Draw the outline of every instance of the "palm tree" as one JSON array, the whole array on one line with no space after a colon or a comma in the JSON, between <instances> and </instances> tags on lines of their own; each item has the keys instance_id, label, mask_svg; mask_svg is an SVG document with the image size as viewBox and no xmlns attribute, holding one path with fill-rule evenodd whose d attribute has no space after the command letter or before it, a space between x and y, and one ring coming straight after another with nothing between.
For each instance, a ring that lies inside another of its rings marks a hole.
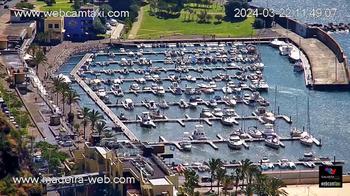
<instances>
[{"instance_id":1,"label":"palm tree","mask_svg":"<svg viewBox=\"0 0 350 196\"><path fill-rule=\"evenodd\" d=\"M184 184L185 190L189 195L193 196L194 194L194 190L197 185L198 187L199 178L198 174L193 170L189 169L186 169L184 173L185 179L185 180Z\"/></svg>"},{"instance_id":2,"label":"palm tree","mask_svg":"<svg viewBox=\"0 0 350 196\"><path fill-rule=\"evenodd\" d=\"M246 196L247 195L253 195L254 191L253 182L254 179L256 179L256 176L261 173L261 172L258 167L259 166L254 165L250 165L248 168L247 173L247 183L245 189Z\"/></svg>"},{"instance_id":3,"label":"palm tree","mask_svg":"<svg viewBox=\"0 0 350 196\"><path fill-rule=\"evenodd\" d=\"M56 105L60 104L59 103L59 96L58 96L61 91L62 86L64 82L64 78L62 77L56 76L58 77L55 77L51 80L53 80L53 88L54 86L53 92L56 93Z\"/></svg>"},{"instance_id":4,"label":"palm tree","mask_svg":"<svg viewBox=\"0 0 350 196\"><path fill-rule=\"evenodd\" d=\"M219 159L217 159L211 158L209 161L208 165L210 170L211 178L211 188L210 190L214 189L213 188L213 182L215 178L215 173L218 167L220 167L220 166L222 163L223 162Z\"/></svg>"},{"instance_id":5,"label":"palm tree","mask_svg":"<svg viewBox=\"0 0 350 196\"><path fill-rule=\"evenodd\" d=\"M75 90L69 89L68 90L66 93L67 100L67 104L69 104L70 108L70 112L69 112L71 115L72 111L72 106L73 104L78 102L79 100L80 102L80 97L78 93Z\"/></svg>"},{"instance_id":6,"label":"palm tree","mask_svg":"<svg viewBox=\"0 0 350 196\"><path fill-rule=\"evenodd\" d=\"M280 188L284 187L286 187L285 186L284 182L280 179L273 177L268 177L267 184L268 185L267 190L269 196L278 196L283 195L281 196L286 196L289 194L284 190Z\"/></svg>"},{"instance_id":7,"label":"palm tree","mask_svg":"<svg viewBox=\"0 0 350 196\"><path fill-rule=\"evenodd\" d=\"M82 113L83 119L81 123L83 126L84 135L84 139L86 139L86 126L88 125L89 121L89 117L90 109L86 107L84 107L82 111Z\"/></svg>"},{"instance_id":8,"label":"palm tree","mask_svg":"<svg viewBox=\"0 0 350 196\"><path fill-rule=\"evenodd\" d=\"M242 172L241 168L236 168L234 173L233 175L235 179L235 194L236 196L238 195L237 191L238 191L239 182L241 178L242 174Z\"/></svg>"},{"instance_id":9,"label":"palm tree","mask_svg":"<svg viewBox=\"0 0 350 196\"><path fill-rule=\"evenodd\" d=\"M256 176L254 185L253 186L254 191L258 196L262 196L267 195L267 190L269 185L267 185L267 176L261 173L258 173Z\"/></svg>"},{"instance_id":10,"label":"palm tree","mask_svg":"<svg viewBox=\"0 0 350 196\"><path fill-rule=\"evenodd\" d=\"M36 68L36 73L38 73L38 69L40 64L44 63L48 60L47 59L43 51L44 50L38 49L40 50L36 50L33 57L33 62Z\"/></svg>"},{"instance_id":11,"label":"palm tree","mask_svg":"<svg viewBox=\"0 0 350 196\"><path fill-rule=\"evenodd\" d=\"M243 185L246 184L247 177L248 173L248 171L250 167L253 163L253 162L248 159L244 159L246 160L242 160L241 173L242 177L241 175L243 181Z\"/></svg>"},{"instance_id":12,"label":"palm tree","mask_svg":"<svg viewBox=\"0 0 350 196\"><path fill-rule=\"evenodd\" d=\"M224 190L224 195L226 196L227 194L228 187L232 184L233 180L232 176L226 175L225 175L222 181L222 185Z\"/></svg>"},{"instance_id":13,"label":"palm tree","mask_svg":"<svg viewBox=\"0 0 350 196\"><path fill-rule=\"evenodd\" d=\"M63 115L65 115L65 103L67 95L67 92L71 90L68 83L64 82L63 82L60 89L60 92L62 96L62 103Z\"/></svg>"},{"instance_id":14,"label":"palm tree","mask_svg":"<svg viewBox=\"0 0 350 196\"><path fill-rule=\"evenodd\" d=\"M106 122L103 120L101 120L97 122L96 125L96 130L98 131L99 135L100 137L101 135L101 133L106 131L107 129Z\"/></svg>"},{"instance_id":15,"label":"palm tree","mask_svg":"<svg viewBox=\"0 0 350 196\"><path fill-rule=\"evenodd\" d=\"M95 130L95 124L99 121L103 119L103 115L98 111L93 109L94 110L90 111L88 117L91 124L92 131L93 130Z\"/></svg>"},{"instance_id":16,"label":"palm tree","mask_svg":"<svg viewBox=\"0 0 350 196\"><path fill-rule=\"evenodd\" d=\"M217 187L218 195L220 195L220 184L224 178L226 174L226 169L223 167L219 167L219 169L218 167L216 171L217 183Z\"/></svg>"}]
</instances>

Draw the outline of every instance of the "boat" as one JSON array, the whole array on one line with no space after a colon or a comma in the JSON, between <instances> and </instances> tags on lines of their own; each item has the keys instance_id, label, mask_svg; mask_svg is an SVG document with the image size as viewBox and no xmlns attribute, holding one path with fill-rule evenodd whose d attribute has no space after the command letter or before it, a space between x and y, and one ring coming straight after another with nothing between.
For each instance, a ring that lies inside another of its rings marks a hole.
<instances>
[{"instance_id":1,"label":"boat","mask_svg":"<svg viewBox=\"0 0 350 196\"><path fill-rule=\"evenodd\" d=\"M304 155L304 157L313 157L314 156L312 152L305 152Z\"/></svg>"},{"instance_id":2,"label":"boat","mask_svg":"<svg viewBox=\"0 0 350 196\"><path fill-rule=\"evenodd\" d=\"M228 147L235 150L239 150L242 149L243 143L243 139L242 141L238 135L232 135L229 137L228 146Z\"/></svg>"},{"instance_id":3,"label":"boat","mask_svg":"<svg viewBox=\"0 0 350 196\"><path fill-rule=\"evenodd\" d=\"M140 125L141 127L154 128L156 127L155 123L152 120L150 116L149 112L143 112L142 115Z\"/></svg>"},{"instance_id":4,"label":"boat","mask_svg":"<svg viewBox=\"0 0 350 196\"><path fill-rule=\"evenodd\" d=\"M169 107L169 106L166 101L167 100L163 99L159 102L158 106L159 104L159 108L164 109L168 109Z\"/></svg>"},{"instance_id":5,"label":"boat","mask_svg":"<svg viewBox=\"0 0 350 196\"><path fill-rule=\"evenodd\" d=\"M157 103L156 105L155 101L151 100L146 103L146 107L150 110L157 110Z\"/></svg>"},{"instance_id":6,"label":"boat","mask_svg":"<svg viewBox=\"0 0 350 196\"><path fill-rule=\"evenodd\" d=\"M179 103L178 104L180 108L188 108L189 107L188 103L185 102L184 99L180 99Z\"/></svg>"},{"instance_id":7,"label":"boat","mask_svg":"<svg viewBox=\"0 0 350 196\"><path fill-rule=\"evenodd\" d=\"M311 136L309 135L307 135L303 137L300 139L301 144L305 145L306 146L312 146L313 144L313 140Z\"/></svg>"},{"instance_id":8,"label":"boat","mask_svg":"<svg viewBox=\"0 0 350 196\"><path fill-rule=\"evenodd\" d=\"M136 83L134 83L130 85L130 90L136 91L140 90L140 86Z\"/></svg>"},{"instance_id":9,"label":"boat","mask_svg":"<svg viewBox=\"0 0 350 196\"><path fill-rule=\"evenodd\" d=\"M190 136L189 132L184 132L184 135L182 139L179 143L179 144L184 151L191 151L192 147L191 140L190 141Z\"/></svg>"},{"instance_id":10,"label":"boat","mask_svg":"<svg viewBox=\"0 0 350 196\"><path fill-rule=\"evenodd\" d=\"M216 99L212 99L208 102L208 106L211 107L216 107L218 105Z\"/></svg>"},{"instance_id":11,"label":"boat","mask_svg":"<svg viewBox=\"0 0 350 196\"><path fill-rule=\"evenodd\" d=\"M228 108L224 108L224 112L222 113L224 113L221 119L221 122L223 125L232 126L235 124L239 124L238 123L235 118L236 115L234 109Z\"/></svg>"},{"instance_id":12,"label":"boat","mask_svg":"<svg viewBox=\"0 0 350 196\"><path fill-rule=\"evenodd\" d=\"M276 38L277 39L275 39L272 41L270 43L271 46L277 48L283 45L286 45L286 42L282 41L281 41Z\"/></svg>"},{"instance_id":13,"label":"boat","mask_svg":"<svg viewBox=\"0 0 350 196\"><path fill-rule=\"evenodd\" d=\"M209 109L205 108L203 108L200 114L200 118L209 118L213 117L213 115L210 111Z\"/></svg>"},{"instance_id":14,"label":"boat","mask_svg":"<svg viewBox=\"0 0 350 196\"><path fill-rule=\"evenodd\" d=\"M198 102L196 98L192 98L192 96L189 100L189 107L192 108L196 108L198 104Z\"/></svg>"},{"instance_id":15,"label":"boat","mask_svg":"<svg viewBox=\"0 0 350 196\"><path fill-rule=\"evenodd\" d=\"M212 112L215 117L222 117L224 114L221 109L222 108L214 108L213 112Z\"/></svg>"},{"instance_id":16,"label":"boat","mask_svg":"<svg viewBox=\"0 0 350 196\"><path fill-rule=\"evenodd\" d=\"M307 161L303 162L303 164L305 167L314 168L316 167L315 163L311 161Z\"/></svg>"},{"instance_id":17,"label":"boat","mask_svg":"<svg viewBox=\"0 0 350 196\"><path fill-rule=\"evenodd\" d=\"M283 45L279 46L279 50L281 55L284 56L290 55L291 51L292 53L293 47L293 46L289 44L285 44L287 45Z\"/></svg>"},{"instance_id":18,"label":"boat","mask_svg":"<svg viewBox=\"0 0 350 196\"><path fill-rule=\"evenodd\" d=\"M287 169L289 166L289 160L287 159L282 159L277 161L277 166L278 164L279 168L283 169Z\"/></svg>"},{"instance_id":19,"label":"boat","mask_svg":"<svg viewBox=\"0 0 350 196\"><path fill-rule=\"evenodd\" d=\"M152 110L150 113L151 120L152 119L166 119L166 116L160 113L160 110Z\"/></svg>"},{"instance_id":20,"label":"boat","mask_svg":"<svg viewBox=\"0 0 350 196\"><path fill-rule=\"evenodd\" d=\"M126 98L128 99L124 99L126 100L122 102L123 107L128 110L130 110L134 109L134 105L132 99Z\"/></svg>"},{"instance_id":21,"label":"boat","mask_svg":"<svg viewBox=\"0 0 350 196\"><path fill-rule=\"evenodd\" d=\"M204 129L203 125L195 125L195 129L192 135L192 138L195 140L207 140L207 137L204 131Z\"/></svg>"},{"instance_id":22,"label":"boat","mask_svg":"<svg viewBox=\"0 0 350 196\"><path fill-rule=\"evenodd\" d=\"M272 123L274 123L276 119L275 115L271 112L265 112L262 117L262 120L266 123L274 124Z\"/></svg>"},{"instance_id":23,"label":"boat","mask_svg":"<svg viewBox=\"0 0 350 196\"><path fill-rule=\"evenodd\" d=\"M293 70L296 72L303 72L304 71L303 64L301 60L296 61L293 65Z\"/></svg>"},{"instance_id":24,"label":"boat","mask_svg":"<svg viewBox=\"0 0 350 196\"><path fill-rule=\"evenodd\" d=\"M98 97L103 98L107 96L107 94L104 88L100 88L100 90L99 88L96 94L98 95Z\"/></svg>"},{"instance_id":25,"label":"boat","mask_svg":"<svg viewBox=\"0 0 350 196\"><path fill-rule=\"evenodd\" d=\"M156 90L156 95L163 96L165 94L165 90L163 86L158 86L158 88Z\"/></svg>"},{"instance_id":26,"label":"boat","mask_svg":"<svg viewBox=\"0 0 350 196\"><path fill-rule=\"evenodd\" d=\"M295 127L292 128L290 133L291 137L301 137L301 136L303 133L304 132L300 130Z\"/></svg>"},{"instance_id":27,"label":"boat","mask_svg":"<svg viewBox=\"0 0 350 196\"><path fill-rule=\"evenodd\" d=\"M185 88L185 92L183 92L187 95L192 95L196 94L196 90L194 88L187 86Z\"/></svg>"},{"instance_id":28,"label":"boat","mask_svg":"<svg viewBox=\"0 0 350 196\"><path fill-rule=\"evenodd\" d=\"M248 131L249 135L253 137L254 138L262 138L263 135L261 131L255 126L250 126L252 127L248 127Z\"/></svg>"},{"instance_id":29,"label":"boat","mask_svg":"<svg viewBox=\"0 0 350 196\"><path fill-rule=\"evenodd\" d=\"M123 121L128 120L125 116L125 114L123 113L119 113L121 114L117 117L122 121L125 120Z\"/></svg>"},{"instance_id":30,"label":"boat","mask_svg":"<svg viewBox=\"0 0 350 196\"><path fill-rule=\"evenodd\" d=\"M223 93L228 94L229 94L233 93L233 89L231 87L226 86L222 87L222 89Z\"/></svg>"},{"instance_id":31,"label":"boat","mask_svg":"<svg viewBox=\"0 0 350 196\"><path fill-rule=\"evenodd\" d=\"M266 146L270 147L274 149L279 149L280 145L280 142L278 138L276 137L274 137L270 136L272 137L268 137L264 140L265 146Z\"/></svg>"},{"instance_id":32,"label":"boat","mask_svg":"<svg viewBox=\"0 0 350 196\"><path fill-rule=\"evenodd\" d=\"M263 132L263 135L267 137L276 136L276 131L275 133L274 126L271 124L265 124L265 128Z\"/></svg>"},{"instance_id":33,"label":"boat","mask_svg":"<svg viewBox=\"0 0 350 196\"><path fill-rule=\"evenodd\" d=\"M301 60L301 53L299 49L295 47L292 47L294 48L290 51L289 56L289 60L294 63Z\"/></svg>"},{"instance_id":34,"label":"boat","mask_svg":"<svg viewBox=\"0 0 350 196\"><path fill-rule=\"evenodd\" d=\"M229 98L228 96L224 96L223 99L224 102L225 100L225 104L229 106L234 106L238 103L237 102L234 98Z\"/></svg>"}]
</instances>

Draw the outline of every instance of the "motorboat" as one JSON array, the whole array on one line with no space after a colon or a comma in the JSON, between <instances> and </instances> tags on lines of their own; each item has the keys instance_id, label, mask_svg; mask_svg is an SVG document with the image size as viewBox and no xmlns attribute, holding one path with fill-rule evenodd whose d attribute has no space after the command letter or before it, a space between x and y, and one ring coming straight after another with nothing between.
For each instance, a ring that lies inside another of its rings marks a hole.
<instances>
[{"instance_id":1,"label":"motorboat","mask_svg":"<svg viewBox=\"0 0 350 196\"><path fill-rule=\"evenodd\" d=\"M150 110L157 110L157 103L156 105L155 101L151 100L146 103L146 107Z\"/></svg>"},{"instance_id":2,"label":"motorboat","mask_svg":"<svg viewBox=\"0 0 350 196\"><path fill-rule=\"evenodd\" d=\"M159 104L159 108L164 109L168 109L169 107L169 106L165 99L163 99L159 102L158 106Z\"/></svg>"},{"instance_id":3,"label":"motorboat","mask_svg":"<svg viewBox=\"0 0 350 196\"><path fill-rule=\"evenodd\" d=\"M233 89L231 87L225 86L221 88L223 89L222 90L224 94L229 94L233 93Z\"/></svg>"},{"instance_id":4,"label":"motorboat","mask_svg":"<svg viewBox=\"0 0 350 196\"><path fill-rule=\"evenodd\" d=\"M163 86L158 86L158 88L156 90L156 94L162 96L165 94L165 90Z\"/></svg>"},{"instance_id":5,"label":"motorboat","mask_svg":"<svg viewBox=\"0 0 350 196\"><path fill-rule=\"evenodd\" d=\"M140 90L140 86L136 83L134 83L130 85L130 90L136 91Z\"/></svg>"},{"instance_id":6,"label":"motorboat","mask_svg":"<svg viewBox=\"0 0 350 196\"><path fill-rule=\"evenodd\" d=\"M140 126L143 127L151 128L155 128L156 126L154 122L152 120L150 116L150 113L148 112L143 112L141 118Z\"/></svg>"},{"instance_id":7,"label":"motorboat","mask_svg":"<svg viewBox=\"0 0 350 196\"><path fill-rule=\"evenodd\" d=\"M188 108L189 107L188 103L183 100L185 99L180 99L179 103L178 104L180 108Z\"/></svg>"},{"instance_id":8,"label":"motorboat","mask_svg":"<svg viewBox=\"0 0 350 196\"><path fill-rule=\"evenodd\" d=\"M280 145L280 141L279 141L278 137L274 137L270 136L271 137L267 137L264 141L265 145L266 146L270 147L274 149L279 149Z\"/></svg>"},{"instance_id":9,"label":"motorboat","mask_svg":"<svg viewBox=\"0 0 350 196\"><path fill-rule=\"evenodd\" d=\"M270 43L271 46L277 48L283 45L286 45L286 42L282 41L281 41L276 38L277 39L275 39L272 41Z\"/></svg>"},{"instance_id":10,"label":"motorboat","mask_svg":"<svg viewBox=\"0 0 350 196\"><path fill-rule=\"evenodd\" d=\"M292 128L290 133L291 137L301 137L301 136L303 133L304 132L300 130L295 127Z\"/></svg>"},{"instance_id":11,"label":"motorboat","mask_svg":"<svg viewBox=\"0 0 350 196\"><path fill-rule=\"evenodd\" d=\"M123 107L127 110L131 110L134 109L134 104L132 100L133 99L126 98L128 99L124 99L126 100L122 102Z\"/></svg>"},{"instance_id":12,"label":"motorboat","mask_svg":"<svg viewBox=\"0 0 350 196\"><path fill-rule=\"evenodd\" d=\"M184 151L191 151L192 147L192 142L191 144L190 136L189 132L184 132L184 135L182 139L179 143L179 144Z\"/></svg>"},{"instance_id":13,"label":"motorboat","mask_svg":"<svg viewBox=\"0 0 350 196\"><path fill-rule=\"evenodd\" d=\"M228 108L224 108L223 117L222 115L221 122L223 125L232 126L235 124L238 124L237 120L235 118L235 114L236 116L234 109Z\"/></svg>"},{"instance_id":14,"label":"motorboat","mask_svg":"<svg viewBox=\"0 0 350 196\"><path fill-rule=\"evenodd\" d=\"M162 114L161 114L160 110L152 110L150 113L151 120L152 119L166 119L166 116Z\"/></svg>"},{"instance_id":15,"label":"motorboat","mask_svg":"<svg viewBox=\"0 0 350 196\"><path fill-rule=\"evenodd\" d=\"M248 131L249 135L253 137L254 138L262 138L263 134L262 133L256 126L251 126L253 127L248 127Z\"/></svg>"},{"instance_id":16,"label":"motorboat","mask_svg":"<svg viewBox=\"0 0 350 196\"><path fill-rule=\"evenodd\" d=\"M208 106L211 107L216 107L218 105L216 99L212 99L208 102Z\"/></svg>"},{"instance_id":17,"label":"motorboat","mask_svg":"<svg viewBox=\"0 0 350 196\"><path fill-rule=\"evenodd\" d=\"M224 96L223 101L225 101L225 104L229 106L234 106L238 103L237 102L234 98L230 98L226 96Z\"/></svg>"},{"instance_id":18,"label":"motorboat","mask_svg":"<svg viewBox=\"0 0 350 196\"><path fill-rule=\"evenodd\" d=\"M274 123L276 119L275 115L271 112L265 112L262 117L262 120L267 123L273 124Z\"/></svg>"},{"instance_id":19,"label":"motorboat","mask_svg":"<svg viewBox=\"0 0 350 196\"><path fill-rule=\"evenodd\" d=\"M313 144L313 140L312 136L308 135L306 135L300 139L301 144L305 145L306 146L312 146Z\"/></svg>"},{"instance_id":20,"label":"motorboat","mask_svg":"<svg viewBox=\"0 0 350 196\"><path fill-rule=\"evenodd\" d=\"M207 137L204 131L204 129L203 125L195 125L195 129L192 135L192 138L195 140L207 140Z\"/></svg>"},{"instance_id":21,"label":"motorboat","mask_svg":"<svg viewBox=\"0 0 350 196\"><path fill-rule=\"evenodd\" d=\"M103 98L107 96L107 94L104 88L100 88L100 90L99 88L96 94L98 95L98 97Z\"/></svg>"},{"instance_id":22,"label":"motorboat","mask_svg":"<svg viewBox=\"0 0 350 196\"><path fill-rule=\"evenodd\" d=\"M189 75L187 75L186 78L187 81L192 82L196 82L196 77Z\"/></svg>"},{"instance_id":23,"label":"motorboat","mask_svg":"<svg viewBox=\"0 0 350 196\"><path fill-rule=\"evenodd\" d=\"M287 159L282 159L277 161L277 166L278 164L279 168L283 169L287 169L289 166L289 160Z\"/></svg>"},{"instance_id":24,"label":"motorboat","mask_svg":"<svg viewBox=\"0 0 350 196\"><path fill-rule=\"evenodd\" d=\"M296 72L303 72L304 71L303 64L301 60L298 61L293 64L293 70Z\"/></svg>"},{"instance_id":25,"label":"motorboat","mask_svg":"<svg viewBox=\"0 0 350 196\"><path fill-rule=\"evenodd\" d=\"M189 100L189 107L192 108L196 108L198 106L198 102L196 98L192 98L192 96Z\"/></svg>"},{"instance_id":26,"label":"motorboat","mask_svg":"<svg viewBox=\"0 0 350 196\"><path fill-rule=\"evenodd\" d=\"M213 115L210 111L209 109L205 108L203 108L200 114L200 118L209 118L213 117Z\"/></svg>"},{"instance_id":27,"label":"motorboat","mask_svg":"<svg viewBox=\"0 0 350 196\"><path fill-rule=\"evenodd\" d=\"M214 108L213 112L212 112L215 117L222 117L224 114L221 109L222 108Z\"/></svg>"},{"instance_id":28,"label":"motorboat","mask_svg":"<svg viewBox=\"0 0 350 196\"><path fill-rule=\"evenodd\" d=\"M290 55L291 51L292 53L293 47L293 46L289 44L285 44L287 45L283 45L279 46L279 50L281 55L284 56Z\"/></svg>"},{"instance_id":29,"label":"motorboat","mask_svg":"<svg viewBox=\"0 0 350 196\"><path fill-rule=\"evenodd\" d=\"M209 83L209 87L212 88L216 88L217 86L215 81L210 81Z\"/></svg>"},{"instance_id":30,"label":"motorboat","mask_svg":"<svg viewBox=\"0 0 350 196\"><path fill-rule=\"evenodd\" d=\"M188 86L186 87L185 88L185 92L183 92L187 95L192 95L196 94L196 90L193 88Z\"/></svg>"},{"instance_id":31,"label":"motorboat","mask_svg":"<svg viewBox=\"0 0 350 196\"><path fill-rule=\"evenodd\" d=\"M121 114L117 117L122 121L128 120L125 115L124 113L119 113Z\"/></svg>"},{"instance_id":32,"label":"motorboat","mask_svg":"<svg viewBox=\"0 0 350 196\"><path fill-rule=\"evenodd\" d=\"M228 146L228 147L235 150L239 150L242 149L243 143L243 139L242 141L238 135L232 135L229 137Z\"/></svg>"},{"instance_id":33,"label":"motorboat","mask_svg":"<svg viewBox=\"0 0 350 196\"><path fill-rule=\"evenodd\" d=\"M273 136L272 137L276 136L276 131L275 133L274 126L271 124L265 124L265 129L264 127L263 135L267 136L265 137L269 137Z\"/></svg>"},{"instance_id":34,"label":"motorboat","mask_svg":"<svg viewBox=\"0 0 350 196\"><path fill-rule=\"evenodd\" d=\"M289 55L289 59L290 61L295 63L296 62L301 60L301 53L299 49L295 47L292 47L294 48L290 51Z\"/></svg>"}]
</instances>

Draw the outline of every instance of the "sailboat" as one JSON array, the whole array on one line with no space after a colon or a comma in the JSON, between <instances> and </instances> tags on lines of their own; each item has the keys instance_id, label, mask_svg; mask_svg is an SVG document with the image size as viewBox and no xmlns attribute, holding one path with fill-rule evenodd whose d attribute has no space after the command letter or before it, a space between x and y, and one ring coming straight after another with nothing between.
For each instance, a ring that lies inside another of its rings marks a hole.
<instances>
[{"instance_id":1,"label":"sailboat","mask_svg":"<svg viewBox=\"0 0 350 196\"><path fill-rule=\"evenodd\" d=\"M291 137L301 137L301 134L304 132L298 129L298 118L299 120L298 115L298 99L296 96L296 118L295 122L296 126L294 128L293 126L290 133Z\"/></svg>"},{"instance_id":2,"label":"sailboat","mask_svg":"<svg viewBox=\"0 0 350 196\"><path fill-rule=\"evenodd\" d=\"M310 120L310 116L309 99L309 95L307 98L307 131L308 129L309 133L306 132L302 134L302 138L300 140L301 144L305 145L306 146L312 146L313 144L313 139L311 135L311 129Z\"/></svg>"}]
</instances>

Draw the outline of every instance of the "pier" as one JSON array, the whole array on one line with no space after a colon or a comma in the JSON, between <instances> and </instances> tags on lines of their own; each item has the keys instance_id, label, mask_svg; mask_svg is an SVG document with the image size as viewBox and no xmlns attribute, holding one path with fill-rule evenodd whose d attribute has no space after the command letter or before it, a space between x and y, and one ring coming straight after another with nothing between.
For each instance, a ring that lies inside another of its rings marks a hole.
<instances>
[{"instance_id":1,"label":"pier","mask_svg":"<svg viewBox=\"0 0 350 196\"><path fill-rule=\"evenodd\" d=\"M320 40L316 38L305 38L291 31L284 28L277 27L272 30L278 33L283 37L286 37L301 49L306 56L310 64L310 68L304 66L305 72L305 81L307 86L311 86L314 88L327 88L346 87L349 85L349 81L347 67L347 59L343 60L338 56L341 54L335 54L335 52ZM336 43L331 37L324 32L323 37L329 36L329 42ZM301 60L305 60L305 58Z\"/></svg>"},{"instance_id":2,"label":"pier","mask_svg":"<svg viewBox=\"0 0 350 196\"><path fill-rule=\"evenodd\" d=\"M81 68L80 67L84 65L87 59L91 58L93 54L89 53L88 52L81 60L77 65L71 72L71 74L79 85L83 88L86 93L91 97L100 108L112 121L116 126L120 127L122 131L130 141L139 141L138 139L130 129L124 125L124 123L111 111L109 107L107 107L103 101L97 96L95 92L93 92L91 88L77 75L77 71Z\"/></svg>"}]
</instances>

